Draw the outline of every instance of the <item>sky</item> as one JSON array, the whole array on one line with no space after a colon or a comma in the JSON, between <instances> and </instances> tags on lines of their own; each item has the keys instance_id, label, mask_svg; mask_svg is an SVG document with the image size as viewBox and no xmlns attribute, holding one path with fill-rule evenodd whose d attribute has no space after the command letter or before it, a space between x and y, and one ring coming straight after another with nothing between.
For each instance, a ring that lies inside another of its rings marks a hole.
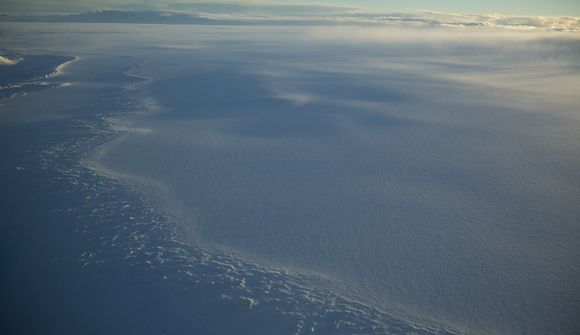
<instances>
[{"instance_id":1,"label":"sky","mask_svg":"<svg viewBox=\"0 0 580 335\"><path fill-rule=\"evenodd\" d=\"M432 0L362 0L358 1L338 0L322 0L317 3L327 3L337 5L353 6L378 10L406 11L421 10L426 10L450 12L483 13L489 14L496 13L518 15L555 15L559 16L574 15L580 15L580 1L576 0L555 0L551 1L541 0L512 0L508 1L502 0L471 1L459 0L442 0L438 1ZM309 1L299 1L306 3Z\"/></svg>"},{"instance_id":2,"label":"sky","mask_svg":"<svg viewBox=\"0 0 580 335\"><path fill-rule=\"evenodd\" d=\"M223 2L231 4L243 4L253 6L284 5L307 5L343 6L367 10L389 12L411 12L419 10L460 13L496 14L515 15L548 16L580 16L580 0L513 0L509 1L501 0L474 1L454 0L361 0L357 1L347 0L318 0L314 1L262 0L232 0ZM198 3L203 1L173 0L2 0L0 4L0 12L13 13L43 13L76 12L97 9L159 10L176 8L175 3ZM205 1L214 5L220 3L220 1Z\"/></svg>"}]
</instances>

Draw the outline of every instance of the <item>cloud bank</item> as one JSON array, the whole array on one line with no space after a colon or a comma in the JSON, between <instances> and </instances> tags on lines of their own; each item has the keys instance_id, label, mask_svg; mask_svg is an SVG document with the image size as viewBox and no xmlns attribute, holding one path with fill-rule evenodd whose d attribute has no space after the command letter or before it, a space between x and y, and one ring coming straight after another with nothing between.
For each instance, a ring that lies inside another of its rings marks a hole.
<instances>
[{"instance_id":1,"label":"cloud bank","mask_svg":"<svg viewBox=\"0 0 580 335\"><path fill-rule=\"evenodd\" d=\"M317 24L334 25L338 24L381 25L412 27L439 27L541 31L580 32L580 17L567 16L559 17L537 16L512 16L497 14L468 14L421 11L409 13L388 13L366 12L353 7L318 5L282 5L259 3L194 3L189 2L164 5L148 6L152 8L163 8L165 9L144 10L94 9L90 11L77 14L51 15L26 15L0 14L0 21L76 22L131 23L201 24L274 24L278 25ZM10 8L9 4L3 6Z\"/></svg>"}]
</instances>

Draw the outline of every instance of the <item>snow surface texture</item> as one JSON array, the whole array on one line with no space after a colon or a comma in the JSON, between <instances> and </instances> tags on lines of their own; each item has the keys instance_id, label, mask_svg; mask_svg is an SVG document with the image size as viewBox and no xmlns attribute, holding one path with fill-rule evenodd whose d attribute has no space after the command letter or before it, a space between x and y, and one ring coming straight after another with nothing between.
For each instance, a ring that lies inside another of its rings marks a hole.
<instances>
[{"instance_id":1,"label":"snow surface texture","mask_svg":"<svg viewBox=\"0 0 580 335\"><path fill-rule=\"evenodd\" d=\"M275 295L288 298L288 305L317 305L347 324L353 332L368 332L381 323L408 325L388 328L390 332L437 332L411 324L445 325L449 331L489 334L573 334L579 329L580 279L579 257L580 141L578 38L574 35L436 29L430 30L360 28L159 26L50 26L55 34L43 36L46 26L10 24L12 45L25 49L27 44L60 54L79 56L78 67L86 56L107 50L113 56L130 56L140 61L131 73L150 80L130 87L132 96L140 101L141 113L107 119L125 135L99 150L89 164L99 172L131 184L178 223L176 240L201 248L204 261L192 264L195 276L213 276L204 266L211 263L227 270L249 309L258 307L272 285L282 287ZM349 303L334 310L328 296L324 290L333 290ZM258 277L272 269L270 279L249 283L243 276ZM88 32L99 32L99 42L85 38ZM299 333L317 332L315 328L299 328ZM249 264L259 264L258 276ZM371 307L359 308L352 300ZM305 315L317 309L302 309ZM225 301L234 295L223 293Z\"/></svg>"}]
</instances>

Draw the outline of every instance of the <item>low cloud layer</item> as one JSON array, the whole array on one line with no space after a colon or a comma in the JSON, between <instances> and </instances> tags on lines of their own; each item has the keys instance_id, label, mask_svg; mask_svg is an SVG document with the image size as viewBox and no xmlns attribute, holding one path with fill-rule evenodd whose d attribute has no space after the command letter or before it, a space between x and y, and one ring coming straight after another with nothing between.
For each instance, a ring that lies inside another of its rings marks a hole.
<instances>
[{"instance_id":1,"label":"low cloud layer","mask_svg":"<svg viewBox=\"0 0 580 335\"><path fill-rule=\"evenodd\" d=\"M358 16L363 20L376 23L403 24L408 24L430 26L472 27L491 28L502 28L528 30L580 31L580 18L576 17L542 17L520 16L508 16L496 14L492 15L481 15L427 12L418 12L407 14L399 13L374 16Z\"/></svg>"},{"instance_id":2,"label":"low cloud layer","mask_svg":"<svg viewBox=\"0 0 580 335\"><path fill-rule=\"evenodd\" d=\"M94 10L80 14L60 15L0 15L0 21L75 22L132 23L183 24L237 24L315 25L336 25L345 24L414 27L440 27L540 31L580 32L580 17L509 16L496 14L491 15L483 14L479 15L420 11L413 13L387 13L381 14L360 12L348 7L304 6L258 6L240 5L174 4L171 11Z\"/></svg>"}]
</instances>

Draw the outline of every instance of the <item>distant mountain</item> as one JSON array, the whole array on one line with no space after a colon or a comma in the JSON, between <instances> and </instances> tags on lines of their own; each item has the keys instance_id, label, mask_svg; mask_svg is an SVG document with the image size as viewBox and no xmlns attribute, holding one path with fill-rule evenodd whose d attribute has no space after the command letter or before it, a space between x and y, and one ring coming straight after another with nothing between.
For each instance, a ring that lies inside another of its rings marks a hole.
<instances>
[{"instance_id":1,"label":"distant mountain","mask_svg":"<svg viewBox=\"0 0 580 335\"><path fill-rule=\"evenodd\" d=\"M217 23L213 20L192 14L174 12L158 11L131 11L109 10L95 10L81 14L59 15L0 15L0 21L7 22L52 22L105 23L124 23L147 24L208 24Z\"/></svg>"},{"instance_id":2,"label":"distant mountain","mask_svg":"<svg viewBox=\"0 0 580 335\"><path fill-rule=\"evenodd\" d=\"M443 13L420 11L409 13L379 13L349 12L349 8L317 6L263 6L227 5L221 4L195 3L189 4L173 5L175 9L196 10L191 13L167 11L143 11L97 10L81 14L59 15L20 15L0 14L0 22L58 22L152 24L190 24L207 25L211 24L230 25L343 25L347 24L364 25L382 25L420 27L440 27L464 29L490 29L580 32L580 17L548 17L514 16ZM254 16L250 13L262 13ZM226 11L233 11L229 15Z\"/></svg>"},{"instance_id":3,"label":"distant mountain","mask_svg":"<svg viewBox=\"0 0 580 335\"><path fill-rule=\"evenodd\" d=\"M261 16L255 17L243 15L228 15L225 17L217 17L209 18L197 13L190 13L167 11L134 11L112 10L94 10L89 12L80 14L46 15L18 15L4 14L0 13L0 22L40 22L63 23L116 23L139 24L190 24L207 25L211 24L230 25L263 24L272 25L279 24L283 25L314 24L318 23L333 24L331 20L321 20L310 17L305 17L301 19L292 18L281 16Z\"/></svg>"},{"instance_id":4,"label":"distant mountain","mask_svg":"<svg viewBox=\"0 0 580 335\"><path fill-rule=\"evenodd\" d=\"M246 16L273 16L282 17L305 16L328 16L354 13L358 10L353 7L324 5L308 4L275 4L264 2L197 2L179 2L168 5L171 10L213 14L243 15Z\"/></svg>"}]
</instances>

